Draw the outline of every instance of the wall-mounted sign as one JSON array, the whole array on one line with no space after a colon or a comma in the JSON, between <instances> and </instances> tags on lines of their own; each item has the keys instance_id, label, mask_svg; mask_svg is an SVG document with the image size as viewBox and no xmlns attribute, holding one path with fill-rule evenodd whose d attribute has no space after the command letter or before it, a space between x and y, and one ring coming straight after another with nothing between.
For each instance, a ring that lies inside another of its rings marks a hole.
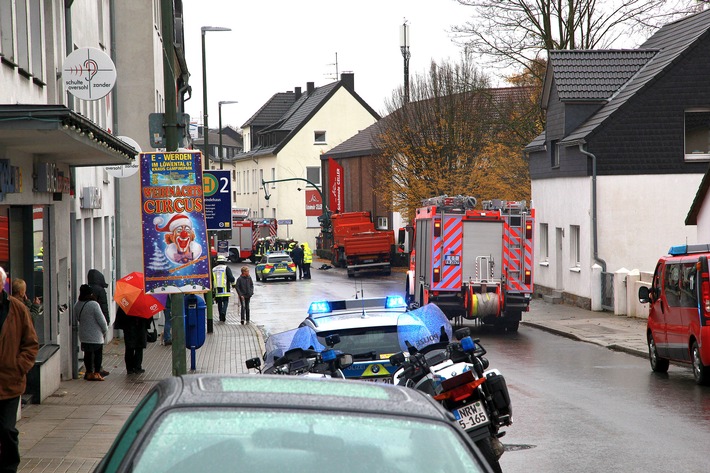
<instances>
[{"instance_id":1,"label":"wall-mounted sign","mask_svg":"<svg viewBox=\"0 0 710 473\"><path fill-rule=\"evenodd\" d=\"M93 101L100 99L107 95L115 85L116 77L116 68L109 55L96 48L81 48L72 52L64 61L62 74L65 90L80 99Z\"/></svg>"},{"instance_id":2,"label":"wall-mounted sign","mask_svg":"<svg viewBox=\"0 0 710 473\"><path fill-rule=\"evenodd\" d=\"M135 156L133 164L124 165L106 166L104 168L109 175L118 178L122 178L131 176L137 173L139 168L139 161L138 156ZM139 144L131 138L126 136L118 136L118 138L131 146L140 153L142 150Z\"/></svg>"},{"instance_id":3,"label":"wall-mounted sign","mask_svg":"<svg viewBox=\"0 0 710 473\"><path fill-rule=\"evenodd\" d=\"M310 189L305 190L306 206L306 216L318 216L322 215L322 203L321 194L316 190Z\"/></svg>"}]
</instances>

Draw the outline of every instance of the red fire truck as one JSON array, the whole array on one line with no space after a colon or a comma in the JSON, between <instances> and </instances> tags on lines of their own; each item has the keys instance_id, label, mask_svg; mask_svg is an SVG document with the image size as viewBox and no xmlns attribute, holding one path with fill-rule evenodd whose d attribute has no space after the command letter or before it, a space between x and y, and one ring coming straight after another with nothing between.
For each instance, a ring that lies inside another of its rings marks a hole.
<instances>
[{"instance_id":1,"label":"red fire truck","mask_svg":"<svg viewBox=\"0 0 710 473\"><path fill-rule=\"evenodd\" d=\"M277 235L277 220L272 218L265 218L252 220L247 218L241 217L233 209L232 234L232 238L229 243L229 260L233 262L240 262L244 260L249 260L255 264L262 255L262 251L266 246L264 242L271 239L275 240Z\"/></svg>"},{"instance_id":2,"label":"red fire truck","mask_svg":"<svg viewBox=\"0 0 710 473\"><path fill-rule=\"evenodd\" d=\"M451 318L462 316L468 319L479 319L484 323L497 325L511 331L517 331L523 311L528 311L533 287L533 244L534 210L528 208L526 201L484 201L482 210L475 210L476 201L474 197L458 196L454 197L440 196L425 200L422 207L416 210L414 248L407 277L406 294L408 301L421 304L435 303Z\"/></svg>"}]
</instances>

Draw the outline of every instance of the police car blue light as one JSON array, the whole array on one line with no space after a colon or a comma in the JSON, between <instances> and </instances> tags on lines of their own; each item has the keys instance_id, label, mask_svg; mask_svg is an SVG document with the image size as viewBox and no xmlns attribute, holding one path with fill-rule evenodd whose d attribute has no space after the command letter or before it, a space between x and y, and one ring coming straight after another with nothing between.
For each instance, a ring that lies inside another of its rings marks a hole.
<instances>
[{"instance_id":1,"label":"police car blue light","mask_svg":"<svg viewBox=\"0 0 710 473\"><path fill-rule=\"evenodd\" d=\"M387 296L385 302L385 308L389 309L392 308L406 308L406 302L402 296L397 295L395 296Z\"/></svg>"},{"instance_id":2,"label":"police car blue light","mask_svg":"<svg viewBox=\"0 0 710 473\"><path fill-rule=\"evenodd\" d=\"M311 302L308 312L309 315L316 314L329 313L332 311L329 301L319 301L315 302Z\"/></svg>"}]
</instances>

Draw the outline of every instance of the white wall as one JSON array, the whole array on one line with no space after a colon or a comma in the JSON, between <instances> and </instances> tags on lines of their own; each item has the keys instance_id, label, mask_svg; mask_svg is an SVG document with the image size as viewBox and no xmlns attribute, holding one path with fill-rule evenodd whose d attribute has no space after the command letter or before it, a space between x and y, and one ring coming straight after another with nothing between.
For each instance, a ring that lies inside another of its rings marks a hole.
<instances>
[{"instance_id":1,"label":"white wall","mask_svg":"<svg viewBox=\"0 0 710 473\"><path fill-rule=\"evenodd\" d=\"M532 200L536 214L534 283L554 289L563 289L568 293L589 297L590 289L590 278L592 262L591 236L591 178L570 178L566 179L549 179L532 181ZM570 225L578 225L580 229L580 252L581 264L578 272L572 270L570 247ZM540 246L542 242L539 233L540 223L548 223L548 242L549 260L546 266L540 257ZM556 230L559 226L564 232L562 243L562 258L558 262L556 258ZM557 288L557 274L558 269L562 272L563 288Z\"/></svg>"},{"instance_id":2,"label":"white wall","mask_svg":"<svg viewBox=\"0 0 710 473\"><path fill-rule=\"evenodd\" d=\"M705 194L699 213L697 217L696 235L697 242L702 243L710 243L710 192Z\"/></svg>"},{"instance_id":3,"label":"white wall","mask_svg":"<svg viewBox=\"0 0 710 473\"><path fill-rule=\"evenodd\" d=\"M666 254L672 245L693 244L697 242L697 230L695 226L686 226L684 222L702 179L701 174L682 174L678 175L608 176L598 178L598 199L599 256L607 262L607 271L613 272L622 267L652 272L659 257Z\"/></svg>"}]
</instances>

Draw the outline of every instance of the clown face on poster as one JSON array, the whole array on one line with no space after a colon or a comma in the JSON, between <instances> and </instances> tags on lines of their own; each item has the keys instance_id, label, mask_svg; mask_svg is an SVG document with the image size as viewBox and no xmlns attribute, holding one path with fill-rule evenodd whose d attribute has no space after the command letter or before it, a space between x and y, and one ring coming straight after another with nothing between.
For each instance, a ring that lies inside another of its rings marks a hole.
<instances>
[{"instance_id":1,"label":"clown face on poster","mask_svg":"<svg viewBox=\"0 0 710 473\"><path fill-rule=\"evenodd\" d=\"M145 291L154 293L203 292L210 289L208 240L205 220L202 175L202 157L199 151L184 152L140 153L143 253L145 284Z\"/></svg>"}]
</instances>

